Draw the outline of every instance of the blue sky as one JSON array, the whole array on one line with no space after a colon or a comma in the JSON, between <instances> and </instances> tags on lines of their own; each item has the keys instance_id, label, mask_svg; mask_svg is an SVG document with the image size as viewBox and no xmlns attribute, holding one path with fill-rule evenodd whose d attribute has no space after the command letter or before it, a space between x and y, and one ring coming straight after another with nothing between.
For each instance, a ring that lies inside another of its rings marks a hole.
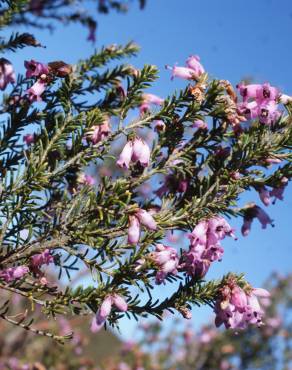
<instances>
[{"instance_id":1,"label":"blue sky","mask_svg":"<svg viewBox=\"0 0 292 370\"><path fill-rule=\"evenodd\" d=\"M147 63L157 65L160 70L160 78L151 91L163 97L180 87L186 86L184 81L171 82L169 72L164 69L165 64L183 63L190 54L198 54L210 76L230 80L234 85L244 77L251 77L258 82L269 82L292 96L292 79L291 66L292 2L287 0L149 0L145 10L141 12L134 3L129 13L125 15L111 13L109 16L99 16L99 24L96 46L92 45L86 41L87 30L77 24L63 28L59 26L53 34L41 30L36 33L42 44L46 45L46 49L23 49L16 56L12 54L6 55L15 65L17 71L24 71L23 60L31 58L45 62L62 59L67 62L72 63L91 54L95 47L113 43L125 43L132 39L142 47L138 57L130 62L140 67ZM276 227L261 231L258 222L254 222L250 236L246 239L240 236L238 241L224 240L225 254L222 262L213 265L208 277L219 277L227 271L245 272L248 280L255 286L260 286L272 270L286 273L291 270L291 255L292 243L290 234L292 201L292 186L285 192L285 201L269 207L267 211L274 220ZM199 324L209 316L211 311L196 309L193 314L195 323ZM124 336L131 337L136 325L123 320L121 329ZM245 201L258 200L257 194L251 193L245 196ZM240 222L236 219L232 224L240 231Z\"/></svg>"}]
</instances>

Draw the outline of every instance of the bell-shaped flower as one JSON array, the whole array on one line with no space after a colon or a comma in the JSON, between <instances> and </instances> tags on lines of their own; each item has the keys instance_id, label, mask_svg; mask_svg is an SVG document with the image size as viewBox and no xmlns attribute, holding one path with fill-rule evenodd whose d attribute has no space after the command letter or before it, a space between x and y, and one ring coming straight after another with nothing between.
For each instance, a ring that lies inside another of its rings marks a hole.
<instances>
[{"instance_id":1,"label":"bell-shaped flower","mask_svg":"<svg viewBox=\"0 0 292 370\"><path fill-rule=\"evenodd\" d=\"M276 101L280 96L279 90L275 87L273 87L268 83L264 83L257 89L256 94L256 100L260 103L264 101Z\"/></svg>"},{"instance_id":2,"label":"bell-shaped flower","mask_svg":"<svg viewBox=\"0 0 292 370\"><path fill-rule=\"evenodd\" d=\"M47 265L55 261L52 255L51 254L49 249L45 249L44 252L33 255L30 259L30 265L34 267L39 267L45 264Z\"/></svg>"},{"instance_id":3,"label":"bell-shaped flower","mask_svg":"<svg viewBox=\"0 0 292 370\"><path fill-rule=\"evenodd\" d=\"M47 75L49 72L48 66L42 63L38 62L34 60L29 60L31 61L26 61L25 60L24 65L26 69L26 78L30 78L34 76L39 77L43 74Z\"/></svg>"},{"instance_id":4,"label":"bell-shaped flower","mask_svg":"<svg viewBox=\"0 0 292 370\"><path fill-rule=\"evenodd\" d=\"M236 284L233 278L229 278L229 279L224 287L220 288L219 293L214 310L216 314L215 322L217 327L224 323L226 328L239 329L245 329L250 324L261 325L264 312L261 307L258 297L262 297L266 298L270 296L267 290L259 288L254 288L250 289L246 292Z\"/></svg>"},{"instance_id":5,"label":"bell-shaped flower","mask_svg":"<svg viewBox=\"0 0 292 370\"><path fill-rule=\"evenodd\" d=\"M247 236L250 233L252 221L254 219L250 218L244 218L244 220L243 224L241 228L241 232L243 236Z\"/></svg>"},{"instance_id":6,"label":"bell-shaped flower","mask_svg":"<svg viewBox=\"0 0 292 370\"><path fill-rule=\"evenodd\" d=\"M245 118L245 119L249 120L257 118L259 114L259 107L257 102L256 101L252 101L250 102L246 102L240 103L237 105L237 109L239 114L244 116Z\"/></svg>"},{"instance_id":7,"label":"bell-shaped flower","mask_svg":"<svg viewBox=\"0 0 292 370\"><path fill-rule=\"evenodd\" d=\"M15 73L14 70L12 63L8 60L4 58L0 58L0 90L4 90L9 83L15 83L16 79Z\"/></svg>"},{"instance_id":8,"label":"bell-shaped flower","mask_svg":"<svg viewBox=\"0 0 292 370\"><path fill-rule=\"evenodd\" d=\"M167 69L172 70L171 80L173 80L175 77L187 80L196 80L197 78L197 77L194 70L190 68L186 67L176 66L172 67L170 66L166 66Z\"/></svg>"},{"instance_id":9,"label":"bell-shaped flower","mask_svg":"<svg viewBox=\"0 0 292 370\"><path fill-rule=\"evenodd\" d=\"M142 209L139 209L135 214L141 224L150 230L154 231L157 230L157 226L156 222L153 217L151 213L146 211Z\"/></svg>"},{"instance_id":10,"label":"bell-shaped flower","mask_svg":"<svg viewBox=\"0 0 292 370\"><path fill-rule=\"evenodd\" d=\"M272 124L280 118L281 114L278 110L278 105L273 101L267 101L269 102L264 102L258 107L258 111L259 121L264 124L270 125Z\"/></svg>"},{"instance_id":11,"label":"bell-shaped flower","mask_svg":"<svg viewBox=\"0 0 292 370\"><path fill-rule=\"evenodd\" d=\"M260 84L250 84L246 85L242 83L236 86L239 91L239 92L243 99L243 102L247 102L250 99L254 99L257 97L258 91L263 86Z\"/></svg>"},{"instance_id":12,"label":"bell-shaped flower","mask_svg":"<svg viewBox=\"0 0 292 370\"><path fill-rule=\"evenodd\" d=\"M193 70L195 74L197 79L205 72L205 70L201 63L200 64L200 60L199 56L194 55L190 55L186 61L186 63L187 67Z\"/></svg>"},{"instance_id":13,"label":"bell-shaped flower","mask_svg":"<svg viewBox=\"0 0 292 370\"><path fill-rule=\"evenodd\" d=\"M112 295L112 301L115 306L118 310L122 312L126 312L128 310L128 306L127 303L124 298L117 294L113 294L115 295Z\"/></svg>"},{"instance_id":14,"label":"bell-shaped flower","mask_svg":"<svg viewBox=\"0 0 292 370\"><path fill-rule=\"evenodd\" d=\"M33 84L33 86L26 91L28 95L28 98L30 102L38 101L42 101L42 97L41 96L45 90L47 85L46 82L40 79Z\"/></svg>"},{"instance_id":15,"label":"bell-shaped flower","mask_svg":"<svg viewBox=\"0 0 292 370\"><path fill-rule=\"evenodd\" d=\"M208 228L209 226L208 221L200 221L195 227L191 234L189 234L189 237L192 245L201 244L205 245L207 242L207 234Z\"/></svg>"},{"instance_id":16,"label":"bell-shaped flower","mask_svg":"<svg viewBox=\"0 0 292 370\"><path fill-rule=\"evenodd\" d=\"M259 192L259 196L261 200L265 206L269 206L271 201L270 197L270 193L268 189L264 186L263 186L257 191Z\"/></svg>"},{"instance_id":17,"label":"bell-shaped flower","mask_svg":"<svg viewBox=\"0 0 292 370\"><path fill-rule=\"evenodd\" d=\"M117 164L120 168L129 169L129 168L133 153L133 141L128 141L124 147L121 153L117 162Z\"/></svg>"},{"instance_id":18,"label":"bell-shaped flower","mask_svg":"<svg viewBox=\"0 0 292 370\"><path fill-rule=\"evenodd\" d=\"M163 283L168 274L172 273L173 274L177 274L177 269L179 265L179 260L177 252L174 248L167 246L162 245L164 244L157 244L154 252L150 253L150 257L158 267L158 271L156 275L156 283L159 284Z\"/></svg>"},{"instance_id":19,"label":"bell-shaped flower","mask_svg":"<svg viewBox=\"0 0 292 370\"><path fill-rule=\"evenodd\" d=\"M272 227L273 225L273 221L269 216L262 208L258 206L253 203L252 203L245 208L244 221L241 231L243 236L247 236L249 234L252 222L254 218L257 218L261 224L263 229L265 229L269 223Z\"/></svg>"},{"instance_id":20,"label":"bell-shaped flower","mask_svg":"<svg viewBox=\"0 0 292 370\"><path fill-rule=\"evenodd\" d=\"M138 244L140 236L140 223L139 219L135 216L129 216L128 238L128 242L129 244L134 245Z\"/></svg>"},{"instance_id":21,"label":"bell-shaped flower","mask_svg":"<svg viewBox=\"0 0 292 370\"><path fill-rule=\"evenodd\" d=\"M145 141L139 138L135 138L134 142L133 143L133 150L132 159L134 162L138 161L143 167L147 167L149 165L150 161L150 156L151 154L149 146L147 145Z\"/></svg>"},{"instance_id":22,"label":"bell-shaped flower","mask_svg":"<svg viewBox=\"0 0 292 370\"><path fill-rule=\"evenodd\" d=\"M141 166L146 167L149 165L151 152L149 147L145 141L137 137L133 140L131 140L127 142L122 151L117 162L117 165L122 168L128 169L131 161L135 162L139 162Z\"/></svg>"},{"instance_id":23,"label":"bell-shaped flower","mask_svg":"<svg viewBox=\"0 0 292 370\"><path fill-rule=\"evenodd\" d=\"M92 126L86 134L86 138L87 140L92 142L94 145L103 140L109 135L110 131L110 127L109 118L105 118L105 119L102 124Z\"/></svg>"},{"instance_id":24,"label":"bell-shaped flower","mask_svg":"<svg viewBox=\"0 0 292 370\"><path fill-rule=\"evenodd\" d=\"M152 104L155 105L161 105L164 103L164 99L163 99L158 96L154 94L148 93L144 93L142 96L142 103L139 108L141 114L148 112Z\"/></svg>"},{"instance_id":25,"label":"bell-shaped flower","mask_svg":"<svg viewBox=\"0 0 292 370\"><path fill-rule=\"evenodd\" d=\"M127 312L128 306L125 300L120 295L116 294L112 294L107 296L105 298L92 321L91 326L91 330L92 332L96 332L100 330L104 324L111 312L113 304L119 311L123 312Z\"/></svg>"},{"instance_id":26,"label":"bell-shaped flower","mask_svg":"<svg viewBox=\"0 0 292 370\"><path fill-rule=\"evenodd\" d=\"M273 204L276 202L276 199L281 200L285 199L283 197L283 196L285 189L288 184L289 181L288 178L284 177L282 177L281 182L282 185L277 187L274 187L270 192L270 196L275 198L274 199Z\"/></svg>"}]
</instances>

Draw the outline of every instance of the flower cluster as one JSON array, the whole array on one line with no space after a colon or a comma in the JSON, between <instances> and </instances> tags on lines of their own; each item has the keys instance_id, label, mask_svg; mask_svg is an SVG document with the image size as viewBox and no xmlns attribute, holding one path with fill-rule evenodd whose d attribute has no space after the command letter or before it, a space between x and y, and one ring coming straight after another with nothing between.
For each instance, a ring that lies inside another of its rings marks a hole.
<instances>
[{"instance_id":1,"label":"flower cluster","mask_svg":"<svg viewBox=\"0 0 292 370\"><path fill-rule=\"evenodd\" d=\"M47 280L44 277L44 275L40 269L41 265L48 265L55 261L48 248L44 252L33 255L30 259L30 262L28 266L22 265L14 267L10 267L5 269L0 272L0 278L4 279L7 282L13 282L22 278L30 272L34 273L35 275L39 277L42 284L46 284Z\"/></svg>"},{"instance_id":2,"label":"flower cluster","mask_svg":"<svg viewBox=\"0 0 292 370\"><path fill-rule=\"evenodd\" d=\"M36 77L37 79L35 83L27 90L28 98L30 102L38 101L42 101L42 97L41 97L45 90L48 82L49 69L48 66L42 63L32 60L30 61L25 61L24 63L26 70L26 77L29 78Z\"/></svg>"},{"instance_id":3,"label":"flower cluster","mask_svg":"<svg viewBox=\"0 0 292 370\"><path fill-rule=\"evenodd\" d=\"M189 275L202 277L207 273L212 261L221 260L224 251L220 243L220 241L224 239L226 235L231 236L235 238L234 231L230 226L225 219L219 216L217 216L208 220L200 221L189 236L190 242L190 247L188 252L184 252L182 266Z\"/></svg>"},{"instance_id":4,"label":"flower cluster","mask_svg":"<svg viewBox=\"0 0 292 370\"><path fill-rule=\"evenodd\" d=\"M150 253L149 257L155 264L158 268L158 272L156 274L156 283L159 284L163 283L168 274L172 274L176 275L178 273L179 261L178 255L176 250L172 247L161 244L157 244L155 251Z\"/></svg>"},{"instance_id":5,"label":"flower cluster","mask_svg":"<svg viewBox=\"0 0 292 370\"><path fill-rule=\"evenodd\" d=\"M215 324L218 326L224 324L226 328L239 329L245 329L250 324L262 325L262 320L264 313L260 305L258 298L266 298L270 296L269 292L261 288L249 288L245 290L239 287L233 279L229 278L228 282L220 289L218 298L216 302L214 310L216 314Z\"/></svg>"},{"instance_id":6,"label":"flower cluster","mask_svg":"<svg viewBox=\"0 0 292 370\"><path fill-rule=\"evenodd\" d=\"M29 272L29 268L26 266L18 266L16 267L10 267L5 269L0 272L0 278L4 279L7 283L20 279Z\"/></svg>"},{"instance_id":7,"label":"flower cluster","mask_svg":"<svg viewBox=\"0 0 292 370\"><path fill-rule=\"evenodd\" d=\"M280 98L280 93L278 89L272 86L268 83L260 84L252 84L246 85L242 83L237 86L243 101L240 103L238 103L238 110L245 118L249 120L259 118L260 123L270 125L277 121L281 115L278 109L278 102Z\"/></svg>"},{"instance_id":8,"label":"flower cluster","mask_svg":"<svg viewBox=\"0 0 292 370\"><path fill-rule=\"evenodd\" d=\"M26 91L26 95L29 101L29 102L42 101L42 95L45 91L48 84L56 76L60 77L64 77L73 71L72 70L71 66L63 62L54 62L47 64L49 65L33 60L28 61L24 61L24 65L26 69L26 78L36 78L36 82ZM4 58L0 58L0 90L5 90L8 84L16 82L16 78L13 66L10 61Z\"/></svg>"}]
</instances>

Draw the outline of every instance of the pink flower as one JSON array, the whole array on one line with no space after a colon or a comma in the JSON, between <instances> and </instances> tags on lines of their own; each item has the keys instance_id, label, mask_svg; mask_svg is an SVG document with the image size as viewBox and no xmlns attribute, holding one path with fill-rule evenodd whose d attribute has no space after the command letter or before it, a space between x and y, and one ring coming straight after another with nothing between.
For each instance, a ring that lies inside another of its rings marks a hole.
<instances>
[{"instance_id":1,"label":"pink flower","mask_svg":"<svg viewBox=\"0 0 292 370\"><path fill-rule=\"evenodd\" d=\"M191 234L189 236L190 240L191 238L191 243L194 244L198 243L201 244L206 244L207 240L207 234L208 228L209 226L208 221L200 221L195 227Z\"/></svg>"},{"instance_id":2,"label":"pink flower","mask_svg":"<svg viewBox=\"0 0 292 370\"><path fill-rule=\"evenodd\" d=\"M41 95L42 95L45 90L47 85L46 82L43 81L39 79L33 85L33 86L26 91L30 102L38 101L42 101Z\"/></svg>"},{"instance_id":3,"label":"pink flower","mask_svg":"<svg viewBox=\"0 0 292 370\"><path fill-rule=\"evenodd\" d=\"M118 294L114 294L112 297L113 304L115 305L118 310L122 312L126 312L128 310L128 306L126 302L123 297L119 296Z\"/></svg>"},{"instance_id":4,"label":"pink flower","mask_svg":"<svg viewBox=\"0 0 292 370\"><path fill-rule=\"evenodd\" d=\"M111 312L113 304L119 311L123 312L127 312L128 306L126 302L122 297L117 294L113 294L106 296L106 298L105 298L92 321L91 326L91 330L92 332L96 332L100 330L104 324Z\"/></svg>"},{"instance_id":5,"label":"pink flower","mask_svg":"<svg viewBox=\"0 0 292 370\"><path fill-rule=\"evenodd\" d=\"M235 240L234 230L223 217L220 216L216 216L208 220L209 230L208 229L209 235L210 238L210 235L214 234L215 239L217 238L220 240L224 239L226 235L229 236L233 237Z\"/></svg>"},{"instance_id":6,"label":"pink flower","mask_svg":"<svg viewBox=\"0 0 292 370\"><path fill-rule=\"evenodd\" d=\"M48 66L42 63L38 62L34 61L36 60L33 60L29 61L25 61L24 63L26 70L27 68L26 74L26 78L30 78L34 76L39 77L43 74L47 75L49 72Z\"/></svg>"},{"instance_id":7,"label":"pink flower","mask_svg":"<svg viewBox=\"0 0 292 370\"><path fill-rule=\"evenodd\" d=\"M240 287L236 286L232 289L232 294L230 299L230 303L234 305L238 310L240 312L244 312L245 309L247 304L247 297L245 293Z\"/></svg>"},{"instance_id":8,"label":"pink flower","mask_svg":"<svg viewBox=\"0 0 292 370\"><path fill-rule=\"evenodd\" d=\"M109 315L111 311L112 305L112 297L108 295L102 303L98 311L97 316L97 323L104 322Z\"/></svg>"},{"instance_id":9,"label":"pink flower","mask_svg":"<svg viewBox=\"0 0 292 370\"><path fill-rule=\"evenodd\" d=\"M142 96L144 104L145 103L158 105L162 105L164 103L164 99L163 99L158 96L154 94L148 93L144 93Z\"/></svg>"},{"instance_id":10,"label":"pink flower","mask_svg":"<svg viewBox=\"0 0 292 370\"><path fill-rule=\"evenodd\" d=\"M128 169L131 161L135 162L139 162L143 167L147 167L149 165L150 161L150 157L151 153L149 148L145 141L139 138L135 138L134 141L130 141L126 144L121 153L117 162L117 164L119 167Z\"/></svg>"},{"instance_id":11,"label":"pink flower","mask_svg":"<svg viewBox=\"0 0 292 370\"><path fill-rule=\"evenodd\" d=\"M197 79L206 71L200 62L200 58L198 56L194 55L191 56L189 56L186 62L187 67L193 70L195 74Z\"/></svg>"},{"instance_id":12,"label":"pink flower","mask_svg":"<svg viewBox=\"0 0 292 370\"><path fill-rule=\"evenodd\" d=\"M4 58L0 58L0 90L4 90L9 83L15 83L16 79L16 78L12 63L8 60Z\"/></svg>"},{"instance_id":13,"label":"pink flower","mask_svg":"<svg viewBox=\"0 0 292 370\"><path fill-rule=\"evenodd\" d=\"M135 214L135 215L138 219L140 223L150 230L154 231L157 230L157 226L156 222L150 212L148 212L142 209L139 209Z\"/></svg>"},{"instance_id":14,"label":"pink flower","mask_svg":"<svg viewBox=\"0 0 292 370\"><path fill-rule=\"evenodd\" d=\"M282 323L282 319L279 317L271 317L273 318L269 318L266 320L266 324L271 328L276 329L280 327Z\"/></svg>"},{"instance_id":15,"label":"pink flower","mask_svg":"<svg viewBox=\"0 0 292 370\"><path fill-rule=\"evenodd\" d=\"M202 120L195 120L192 126L192 127L196 128L200 130L207 130L208 128L208 127L206 122Z\"/></svg>"},{"instance_id":16,"label":"pink flower","mask_svg":"<svg viewBox=\"0 0 292 370\"><path fill-rule=\"evenodd\" d=\"M164 103L164 99L163 99L156 95L148 93L144 93L142 96L142 104L141 104L139 109L141 114L145 113L150 109L151 105L152 104L157 105L161 105Z\"/></svg>"},{"instance_id":17,"label":"pink flower","mask_svg":"<svg viewBox=\"0 0 292 370\"><path fill-rule=\"evenodd\" d=\"M29 268L26 266L16 266L18 267L13 267L5 269L0 272L0 278L4 279L7 282L11 282L21 278L26 274L29 272Z\"/></svg>"},{"instance_id":18,"label":"pink flower","mask_svg":"<svg viewBox=\"0 0 292 370\"><path fill-rule=\"evenodd\" d=\"M138 244L140 236L140 223L137 217L135 216L129 216L129 220L128 237L128 243L132 245L134 245Z\"/></svg>"},{"instance_id":19,"label":"pink flower","mask_svg":"<svg viewBox=\"0 0 292 370\"><path fill-rule=\"evenodd\" d=\"M86 135L86 138L91 141L94 145L101 141L106 137L109 135L110 131L109 118L105 119L103 123L99 125L92 126Z\"/></svg>"},{"instance_id":20,"label":"pink flower","mask_svg":"<svg viewBox=\"0 0 292 370\"><path fill-rule=\"evenodd\" d=\"M199 222L198 224L189 236L191 243L189 251L183 253L181 267L190 275L203 277L207 273L212 261L221 260L224 250L220 244L220 240L224 239L226 235L231 236L235 238L233 231L234 231L226 221L225 219L219 216L217 216L208 220Z\"/></svg>"},{"instance_id":21,"label":"pink flower","mask_svg":"<svg viewBox=\"0 0 292 370\"><path fill-rule=\"evenodd\" d=\"M254 218L258 218L258 219L261 224L263 229L265 229L269 223L272 227L273 225L273 221L263 209L253 203L252 203L245 208L244 221L241 231L243 236L247 236L249 234L252 222Z\"/></svg>"},{"instance_id":22,"label":"pink flower","mask_svg":"<svg viewBox=\"0 0 292 370\"><path fill-rule=\"evenodd\" d=\"M269 292L265 289L261 288L253 288L252 291L253 294L258 297L263 298L269 298L271 296Z\"/></svg>"},{"instance_id":23,"label":"pink flower","mask_svg":"<svg viewBox=\"0 0 292 370\"><path fill-rule=\"evenodd\" d=\"M78 177L78 182L85 185L90 186L91 186L95 185L95 181L94 177L90 176L91 175L87 175L83 173Z\"/></svg>"},{"instance_id":24,"label":"pink flower","mask_svg":"<svg viewBox=\"0 0 292 370\"><path fill-rule=\"evenodd\" d=\"M275 204L276 200L277 199L282 200L284 199L283 196L285 188L288 184L289 181L288 178L284 177L282 177L281 181L282 185L278 187L273 188L270 192L270 196L275 198L274 199L273 204Z\"/></svg>"},{"instance_id":25,"label":"pink flower","mask_svg":"<svg viewBox=\"0 0 292 370\"><path fill-rule=\"evenodd\" d=\"M196 80L198 76L196 76L196 74L194 70L190 68L186 67L182 67L176 66L172 67L170 66L166 66L166 68L172 70L171 80L172 80L176 77L181 78L187 80Z\"/></svg>"},{"instance_id":26,"label":"pink flower","mask_svg":"<svg viewBox=\"0 0 292 370\"><path fill-rule=\"evenodd\" d=\"M183 333L183 335L184 341L186 345L190 345L193 341L194 337L194 332L190 329L185 329Z\"/></svg>"},{"instance_id":27,"label":"pink flower","mask_svg":"<svg viewBox=\"0 0 292 370\"><path fill-rule=\"evenodd\" d=\"M55 261L54 260L53 256L50 254L50 250L48 249L47 249L43 252L38 254L33 255L30 260L30 265L33 267L39 267L45 264L47 265Z\"/></svg>"},{"instance_id":28,"label":"pink flower","mask_svg":"<svg viewBox=\"0 0 292 370\"><path fill-rule=\"evenodd\" d=\"M244 218L244 222L241 229L241 232L243 236L247 236L249 234L251 227L252 222L252 218Z\"/></svg>"},{"instance_id":29,"label":"pink flower","mask_svg":"<svg viewBox=\"0 0 292 370\"><path fill-rule=\"evenodd\" d=\"M164 99L163 99L158 96L154 94L146 94L146 93L142 95L143 103L150 104L158 105L162 105L164 103Z\"/></svg>"},{"instance_id":30,"label":"pink flower","mask_svg":"<svg viewBox=\"0 0 292 370\"><path fill-rule=\"evenodd\" d=\"M162 245L164 244L157 244L156 247L156 251L151 253L150 252L150 257L157 265L159 269L156 275L156 283L159 284L163 283L165 279L168 274L172 274L176 275L178 271L177 270L179 263L177 252L174 248L167 246Z\"/></svg>"},{"instance_id":31,"label":"pink flower","mask_svg":"<svg viewBox=\"0 0 292 370\"><path fill-rule=\"evenodd\" d=\"M256 216L261 224L263 229L265 229L269 223L270 224L273 226L273 221L263 209L257 206L256 207Z\"/></svg>"},{"instance_id":32,"label":"pink flower","mask_svg":"<svg viewBox=\"0 0 292 370\"><path fill-rule=\"evenodd\" d=\"M200 343L204 344L208 344L209 343L215 338L217 334L216 330L206 327L205 329L204 327L199 335L199 339Z\"/></svg>"},{"instance_id":33,"label":"pink flower","mask_svg":"<svg viewBox=\"0 0 292 370\"><path fill-rule=\"evenodd\" d=\"M149 165L150 161L150 157L151 153L149 148L145 141L139 138L135 138L133 145L133 150L132 159L134 162L138 161L143 167L147 167Z\"/></svg>"},{"instance_id":34,"label":"pink flower","mask_svg":"<svg viewBox=\"0 0 292 370\"><path fill-rule=\"evenodd\" d=\"M265 101L272 101L270 100L276 101L279 97L280 96L279 91L277 88L273 87L268 83L265 83L259 87L256 92L256 100L260 102Z\"/></svg>"},{"instance_id":35,"label":"pink flower","mask_svg":"<svg viewBox=\"0 0 292 370\"><path fill-rule=\"evenodd\" d=\"M270 125L272 124L280 118L281 114L278 110L278 105L273 101L267 101L269 102L264 102L258 107L258 111L259 119L261 123Z\"/></svg>"},{"instance_id":36,"label":"pink flower","mask_svg":"<svg viewBox=\"0 0 292 370\"><path fill-rule=\"evenodd\" d=\"M26 145L30 146L29 145L35 142L35 134L27 134L23 136L23 140L26 144Z\"/></svg>"},{"instance_id":37,"label":"pink flower","mask_svg":"<svg viewBox=\"0 0 292 370\"><path fill-rule=\"evenodd\" d=\"M146 211L142 209L140 209L133 215L129 216L128 240L129 245L130 244L135 245L139 242L140 234L140 226L141 224L147 228L148 229L154 231L157 229L157 225L151 213Z\"/></svg>"},{"instance_id":38,"label":"pink flower","mask_svg":"<svg viewBox=\"0 0 292 370\"><path fill-rule=\"evenodd\" d=\"M261 89L262 85L258 84L252 84L246 85L242 83L241 82L238 86L237 84L237 89L238 89L240 94L243 98L244 103L245 102L252 98L256 98L258 93L258 90Z\"/></svg>"},{"instance_id":39,"label":"pink flower","mask_svg":"<svg viewBox=\"0 0 292 370\"><path fill-rule=\"evenodd\" d=\"M257 324L258 326L262 325L262 318L264 313L259 304L258 297L268 297L269 293L263 289L255 288L246 293L237 285L233 278L230 277L226 285L220 289L218 298L217 299L214 310L216 314L215 324L218 326L224 324L226 328L241 329L245 329L250 324Z\"/></svg>"},{"instance_id":40,"label":"pink flower","mask_svg":"<svg viewBox=\"0 0 292 370\"><path fill-rule=\"evenodd\" d=\"M237 106L238 111L240 115L244 115L244 117L248 120L254 119L258 117L259 113L259 109L258 105L256 101L250 101L252 102L247 102L239 103Z\"/></svg>"},{"instance_id":41,"label":"pink flower","mask_svg":"<svg viewBox=\"0 0 292 370\"><path fill-rule=\"evenodd\" d=\"M134 142L130 141L128 142L127 142L122 151L117 162L117 165L122 168L129 169L130 162L133 154L133 143Z\"/></svg>"},{"instance_id":42,"label":"pink flower","mask_svg":"<svg viewBox=\"0 0 292 370\"><path fill-rule=\"evenodd\" d=\"M269 206L270 204L271 199L270 198L270 193L268 189L264 186L262 186L259 190L259 195L261 200L265 206Z\"/></svg>"}]
</instances>

